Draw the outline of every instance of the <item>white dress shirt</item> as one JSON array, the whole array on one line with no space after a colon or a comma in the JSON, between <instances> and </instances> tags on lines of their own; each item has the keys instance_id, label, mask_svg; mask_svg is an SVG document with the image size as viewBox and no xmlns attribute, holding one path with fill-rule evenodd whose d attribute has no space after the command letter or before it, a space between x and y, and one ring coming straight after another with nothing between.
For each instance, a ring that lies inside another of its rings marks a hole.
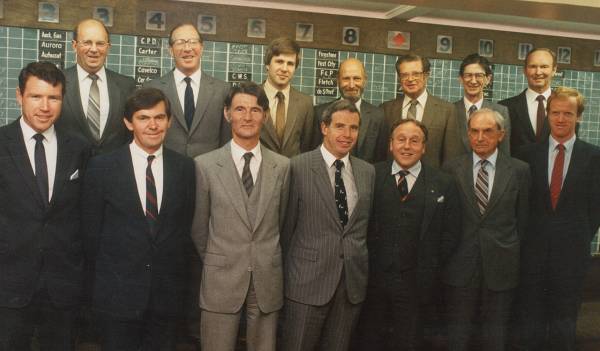
<instances>
[{"instance_id":1,"label":"white dress shirt","mask_svg":"<svg viewBox=\"0 0 600 351\"><path fill-rule=\"evenodd\" d=\"M44 137L43 143L45 152L48 177L49 203L52 198L53 192L53 187L55 178L57 161L57 150L58 152L56 132L53 124L52 126L42 133L41 133ZM20 125L27 152L34 175L35 175L35 150L36 140L32 137L38 133L27 124L21 116L20 121Z\"/></svg>"},{"instance_id":2,"label":"white dress shirt","mask_svg":"<svg viewBox=\"0 0 600 351\"><path fill-rule=\"evenodd\" d=\"M416 99L418 102L416 106L416 118L418 121L422 121L425 106L427 101L428 95L427 90L423 90L425 91ZM406 120L408 112L412 99L409 96L405 95L403 101L402 114L402 118Z\"/></svg>"},{"instance_id":3,"label":"white dress shirt","mask_svg":"<svg viewBox=\"0 0 600 351\"><path fill-rule=\"evenodd\" d=\"M174 79L178 97L182 112L185 111L185 92L187 85L184 79L186 75L176 68L175 68L173 72ZM194 106L196 106L199 93L200 84L201 76L201 69L198 69L196 72L189 76L191 79L190 85L191 85L193 91L194 101Z\"/></svg>"},{"instance_id":4,"label":"white dress shirt","mask_svg":"<svg viewBox=\"0 0 600 351\"><path fill-rule=\"evenodd\" d=\"M100 136L103 132L107 122L110 109L110 105L107 81L105 68L103 67L95 74L98 76L97 83L99 89L100 99ZM91 85L93 81L89 77L89 73L77 64L77 70L80 96L83 110L87 118L87 112L89 101L89 96Z\"/></svg>"},{"instance_id":5,"label":"white dress shirt","mask_svg":"<svg viewBox=\"0 0 600 351\"><path fill-rule=\"evenodd\" d=\"M405 178L407 182L408 191L409 193L417 180L418 177L422 168L421 161L419 161L414 165L408 169L403 168L394 160L392 164L391 170L391 174L394 175L397 186L400 178L399 171L404 170L409 172Z\"/></svg>"},{"instance_id":6,"label":"white dress shirt","mask_svg":"<svg viewBox=\"0 0 600 351\"><path fill-rule=\"evenodd\" d=\"M475 103L473 103L465 97L463 97L464 107L465 105L465 110L466 116L465 114L466 120L467 122L469 118L469 109L474 105L476 106L477 110L480 110L482 107L483 102L483 98L478 101Z\"/></svg>"},{"instance_id":7,"label":"white dress shirt","mask_svg":"<svg viewBox=\"0 0 600 351\"><path fill-rule=\"evenodd\" d=\"M552 176L552 172L554 165L555 160L558 153L557 145L560 143L553 138L551 134L549 138L548 161L548 185L550 185ZM570 139L562 144L565 148L565 155L564 159L562 180L561 187L566 177L570 162L576 137L574 134Z\"/></svg>"},{"instance_id":8,"label":"white dress shirt","mask_svg":"<svg viewBox=\"0 0 600 351\"><path fill-rule=\"evenodd\" d=\"M146 210L146 170L148 163L148 153L142 149L134 141L130 143L130 150L137 188L144 215ZM152 161L151 167L155 182L157 201L157 208L160 214L161 205L163 196L163 181L164 177L163 170L163 148L162 145L154 154L156 158Z\"/></svg>"},{"instance_id":9,"label":"white dress shirt","mask_svg":"<svg viewBox=\"0 0 600 351\"><path fill-rule=\"evenodd\" d=\"M264 84L264 90L269 100L269 109L271 118L274 126L276 124L276 114L278 102L276 95L279 90L272 85L267 79ZM281 91L284 95L285 109L285 119L287 122L287 117L289 105L290 95L290 86L289 84Z\"/></svg>"},{"instance_id":10,"label":"white dress shirt","mask_svg":"<svg viewBox=\"0 0 600 351\"><path fill-rule=\"evenodd\" d=\"M353 175L351 164L349 160L349 154L346 154L341 160L345 166L342 169L342 178L347 196L348 216L350 219L358 200L358 194ZM336 169L334 162L337 160L335 156L329 152L323 144L320 147L321 154L325 161L326 168L328 173L333 192L335 190L335 175Z\"/></svg>"},{"instance_id":11,"label":"white dress shirt","mask_svg":"<svg viewBox=\"0 0 600 351\"><path fill-rule=\"evenodd\" d=\"M492 191L494 182L495 174L496 164L498 153L497 147L493 154L486 159L488 162L485 169L488 174L488 192L487 197L489 201ZM477 182L477 175L481 167L480 160L483 160L473 151L473 184L475 185Z\"/></svg>"},{"instance_id":12,"label":"white dress shirt","mask_svg":"<svg viewBox=\"0 0 600 351\"><path fill-rule=\"evenodd\" d=\"M256 184L258 174L262 160L262 156L261 152L260 141L252 150L247 150L240 146L232 139L231 142L231 152L234 163L238 172L240 179L242 179L243 170L245 163L244 154L248 152L252 152L253 156L250 160L250 170L253 180L253 184Z\"/></svg>"},{"instance_id":13,"label":"white dress shirt","mask_svg":"<svg viewBox=\"0 0 600 351\"><path fill-rule=\"evenodd\" d=\"M526 97L528 109L528 112L530 120L534 133L537 133L537 116L538 104L537 97L542 94L545 98L544 101L544 110L546 110L547 102L548 99L551 94L551 90L550 88L541 94L537 93L529 88L526 91Z\"/></svg>"}]
</instances>

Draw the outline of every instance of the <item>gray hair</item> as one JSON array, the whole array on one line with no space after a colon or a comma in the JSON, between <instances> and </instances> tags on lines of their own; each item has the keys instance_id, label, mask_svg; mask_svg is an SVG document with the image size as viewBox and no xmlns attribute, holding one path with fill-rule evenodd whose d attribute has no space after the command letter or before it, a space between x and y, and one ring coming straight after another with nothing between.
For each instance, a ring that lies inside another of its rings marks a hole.
<instances>
[{"instance_id":1,"label":"gray hair","mask_svg":"<svg viewBox=\"0 0 600 351\"><path fill-rule=\"evenodd\" d=\"M470 127L470 121L475 117L479 115L486 114L491 114L498 128L498 130L503 131L505 130L505 118L498 112L489 108L482 108L475 111L469 116L467 125Z\"/></svg>"}]
</instances>

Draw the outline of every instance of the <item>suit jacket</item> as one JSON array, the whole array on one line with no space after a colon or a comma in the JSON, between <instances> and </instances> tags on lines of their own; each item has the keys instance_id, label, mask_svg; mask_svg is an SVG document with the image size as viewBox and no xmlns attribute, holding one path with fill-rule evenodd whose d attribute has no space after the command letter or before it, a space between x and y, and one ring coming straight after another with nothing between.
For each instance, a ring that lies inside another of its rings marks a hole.
<instances>
[{"instance_id":1,"label":"suit jacket","mask_svg":"<svg viewBox=\"0 0 600 351\"><path fill-rule=\"evenodd\" d=\"M231 131L229 123L223 117L224 102L230 90L230 84L214 78L204 72L201 73L200 87L196 103L195 112L190 130L188 129L175 84L173 70L161 77L145 83L144 86L157 88L163 91L171 102L171 111L174 118L165 140L165 146L184 155L194 157L218 148L228 142L231 138Z\"/></svg>"},{"instance_id":2,"label":"suit jacket","mask_svg":"<svg viewBox=\"0 0 600 351\"><path fill-rule=\"evenodd\" d=\"M284 252L285 282L285 297L304 304L322 306L331 300L340 281L343 271L349 301L353 304L361 303L365 298L368 270L368 257L366 241L369 216L373 199L374 181L374 169L372 165L352 156L350 160L358 195L358 202L346 225L342 227L339 220L334 193L320 149L299 155L291 160L291 176L290 195L282 238L282 245Z\"/></svg>"},{"instance_id":3,"label":"suit jacket","mask_svg":"<svg viewBox=\"0 0 600 351\"><path fill-rule=\"evenodd\" d=\"M312 101L311 97L302 93L290 86L289 101L284 133L283 142L279 142L271 114L276 111L269 111L267 120L262 129L260 138L262 145L288 158L310 150L313 130L313 121L314 115Z\"/></svg>"},{"instance_id":4,"label":"suit jacket","mask_svg":"<svg viewBox=\"0 0 600 351\"><path fill-rule=\"evenodd\" d=\"M192 231L192 236L204 265L200 293L200 307L209 311L223 313L237 313L245 302L251 278L259 307L262 312L269 313L280 309L283 303L283 278L281 249L279 244L280 228L283 223L284 213L287 202L289 182L289 160L261 146L262 160L256 182L250 197L247 195L232 158L230 142L224 147L196 158L197 182L197 202Z\"/></svg>"},{"instance_id":5,"label":"suit jacket","mask_svg":"<svg viewBox=\"0 0 600 351\"><path fill-rule=\"evenodd\" d=\"M523 271L532 275L541 276L543 272L552 272L555 277L584 277L590 258L590 243L600 225L600 149L577 138L574 144L569 166L555 211L551 206L548 173L548 142L524 146L517 155L531 166L533 182L531 197L530 224L528 234L523 246Z\"/></svg>"},{"instance_id":6,"label":"suit jacket","mask_svg":"<svg viewBox=\"0 0 600 351\"><path fill-rule=\"evenodd\" d=\"M148 308L163 315L176 314L180 312L187 281L187 250L191 244L190 229L194 205L195 176L192 160L163 147L163 192L156 233L152 235L141 204L137 188L129 145L125 145L112 153L95 157L91 160L85 177L82 201L82 226L86 241L86 249L89 260L95 264L93 307L97 312L116 318L141 319Z\"/></svg>"},{"instance_id":7,"label":"suit jacket","mask_svg":"<svg viewBox=\"0 0 600 351\"><path fill-rule=\"evenodd\" d=\"M26 306L30 301L40 282L44 282L52 301L56 304L65 306L79 304L81 295L83 273L83 242L79 228L80 224L79 199L80 195L80 181L89 152L89 143L56 127L56 135L58 143L56 169L53 192L49 206L45 205L38 189L35 177L25 145L19 119L0 129L0 215L0 307L17 308Z\"/></svg>"},{"instance_id":8,"label":"suit jacket","mask_svg":"<svg viewBox=\"0 0 600 351\"><path fill-rule=\"evenodd\" d=\"M495 291L509 290L516 287L519 277L520 240L525 236L528 216L530 173L528 165L521 161L498 152L494 181L486 212L481 216L476 200L473 176L473 153L464 155L452 161L445 168L456 178L463 210L463 229L460 244L451 257L445 270L444 282L452 286L463 287L469 284L477 270L482 267L482 278L488 289Z\"/></svg>"},{"instance_id":9,"label":"suit jacket","mask_svg":"<svg viewBox=\"0 0 600 351\"><path fill-rule=\"evenodd\" d=\"M432 289L439 278L440 271L459 242L461 231L461 207L456 185L454 179L441 171L423 164L418 178L424 182L425 188L425 197L423 215L418 234L418 261L417 265L421 300L426 300L435 293ZM397 228L398 224L402 219L398 218L397 212L400 196L395 176L391 174L391 161L385 161L375 165L376 174L373 212L369 232L368 243L370 262L370 279L373 278L375 286L386 285L388 272L394 261L400 254L400 248L395 245L396 240L395 236L399 234L410 235L410 233L398 233Z\"/></svg>"},{"instance_id":10,"label":"suit jacket","mask_svg":"<svg viewBox=\"0 0 600 351\"><path fill-rule=\"evenodd\" d=\"M422 161L435 168L440 168L442 164L464 153L463 147L461 145L457 125L455 107L450 103L429 94L425 105L422 122L428 129L427 151L423 156ZM402 118L402 109L404 96L400 96L395 99L385 102L381 106L383 107L387 128L390 129L394 122Z\"/></svg>"},{"instance_id":11,"label":"suit jacket","mask_svg":"<svg viewBox=\"0 0 600 351\"><path fill-rule=\"evenodd\" d=\"M536 143L536 138L529 115L526 97L526 89L518 95L499 101L498 103L507 107L511 121L511 130L510 147L512 154L516 154L519 148L530 143ZM547 139L550 131L547 119L544 122L544 127L542 133L544 142Z\"/></svg>"},{"instance_id":12,"label":"suit jacket","mask_svg":"<svg viewBox=\"0 0 600 351\"><path fill-rule=\"evenodd\" d=\"M385 122L383 111L380 107L377 107L361 99L360 114L361 119L357 143L352 151L352 155L371 163L382 161L386 159L388 154L389 140L389 128ZM332 102L316 105L314 111L314 127L312 148L315 148L322 143L323 138L320 125L322 115L324 111Z\"/></svg>"},{"instance_id":13,"label":"suit jacket","mask_svg":"<svg viewBox=\"0 0 600 351\"><path fill-rule=\"evenodd\" d=\"M505 127L505 134L503 139L498 148L507 155L510 155L511 124L507 108L505 106L490 102L484 99L482 103L482 108L487 108L495 111L499 113L504 117ZM457 113L458 130L466 153L472 152L467 131L468 128L464 100L460 99L454 103Z\"/></svg>"},{"instance_id":14,"label":"suit jacket","mask_svg":"<svg viewBox=\"0 0 600 351\"><path fill-rule=\"evenodd\" d=\"M127 143L131 140L131 134L127 129L123 121L124 115L124 108L127 97L135 90L135 82L133 78L122 75L110 70L105 69L106 73L109 98L109 112L107 121L99 142L92 135L86 117L87 106L83 107L81 103L77 65L64 70L66 81L66 93L63 101L61 117L57 120L56 125L60 127L68 130L75 134L80 135L93 145L93 153L98 154L110 152Z\"/></svg>"}]
</instances>

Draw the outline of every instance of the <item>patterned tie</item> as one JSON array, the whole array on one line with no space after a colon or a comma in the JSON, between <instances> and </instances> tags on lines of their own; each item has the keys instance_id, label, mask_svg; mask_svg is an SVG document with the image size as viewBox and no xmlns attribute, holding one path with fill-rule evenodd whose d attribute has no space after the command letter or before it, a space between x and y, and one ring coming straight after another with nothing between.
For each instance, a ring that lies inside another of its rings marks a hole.
<instances>
[{"instance_id":1,"label":"patterned tie","mask_svg":"<svg viewBox=\"0 0 600 351\"><path fill-rule=\"evenodd\" d=\"M97 81L99 77L95 74L90 74L89 77L92 81L90 88L88 103L87 114L88 125L93 136L96 140L100 140L100 96L99 89Z\"/></svg>"},{"instance_id":2,"label":"patterned tie","mask_svg":"<svg viewBox=\"0 0 600 351\"><path fill-rule=\"evenodd\" d=\"M488 177L488 173L485 168L490 161L484 160L480 160L480 167L477 176L475 187L475 193L478 206L481 214L484 214L488 204L488 192L489 186Z\"/></svg>"},{"instance_id":3,"label":"patterned tie","mask_svg":"<svg viewBox=\"0 0 600 351\"><path fill-rule=\"evenodd\" d=\"M335 175L335 199L339 217L341 225L344 226L348 223L348 213L347 196L346 191L342 177L342 169L344 165L343 160L335 160L334 164L336 168Z\"/></svg>"},{"instance_id":4,"label":"patterned tie","mask_svg":"<svg viewBox=\"0 0 600 351\"><path fill-rule=\"evenodd\" d=\"M473 112L477 111L477 107L476 105L472 105L469 109L468 112L469 117Z\"/></svg>"},{"instance_id":5,"label":"patterned tie","mask_svg":"<svg viewBox=\"0 0 600 351\"><path fill-rule=\"evenodd\" d=\"M188 131L191 127L195 111L194 97L193 90L191 86L191 77L185 77L184 80L186 82L186 86L184 98L184 115Z\"/></svg>"},{"instance_id":6,"label":"patterned tie","mask_svg":"<svg viewBox=\"0 0 600 351\"><path fill-rule=\"evenodd\" d=\"M545 97L543 95L539 95L536 99L538 102L537 114L536 119L536 141L538 142L541 140L543 127L546 116L544 104Z\"/></svg>"},{"instance_id":7,"label":"patterned tie","mask_svg":"<svg viewBox=\"0 0 600 351\"><path fill-rule=\"evenodd\" d=\"M251 159L253 156L252 152L248 152L243 155L243 157L245 162L244 165L242 173L242 182L246 191L249 197L251 193L253 188L253 180L252 175L250 171L250 163Z\"/></svg>"},{"instance_id":8,"label":"patterned tie","mask_svg":"<svg viewBox=\"0 0 600 351\"><path fill-rule=\"evenodd\" d=\"M416 109L418 102L416 99L412 99L414 100L411 100L409 104L410 104L407 114L407 117L405 118L415 120L417 119L417 109Z\"/></svg>"},{"instance_id":9,"label":"patterned tie","mask_svg":"<svg viewBox=\"0 0 600 351\"><path fill-rule=\"evenodd\" d=\"M280 142L283 142L283 138L285 129L285 121L286 117L285 112L285 95L279 90L276 95L277 100L276 117L276 131Z\"/></svg>"},{"instance_id":10,"label":"patterned tie","mask_svg":"<svg viewBox=\"0 0 600 351\"><path fill-rule=\"evenodd\" d=\"M147 159L148 162L146 170L146 218L150 228L150 232L153 237L156 234L158 218L158 213L157 194L156 190L155 179L152 172L151 165L156 156L150 154Z\"/></svg>"},{"instance_id":11,"label":"patterned tie","mask_svg":"<svg viewBox=\"0 0 600 351\"><path fill-rule=\"evenodd\" d=\"M551 200L552 208L555 209L560 196L562 185L564 165L565 153L565 146L562 144L558 144L556 147L558 152L555 158L551 176L550 189Z\"/></svg>"},{"instance_id":12,"label":"patterned tie","mask_svg":"<svg viewBox=\"0 0 600 351\"><path fill-rule=\"evenodd\" d=\"M397 173L399 176L397 186L401 197L401 201L403 202L407 199L409 191L408 190L408 184L406 178L406 176L411 172L409 172L405 170L401 170Z\"/></svg>"},{"instance_id":13,"label":"patterned tie","mask_svg":"<svg viewBox=\"0 0 600 351\"><path fill-rule=\"evenodd\" d=\"M35 173L37 185L45 205L48 205L49 201L49 193L48 174L46 158L45 152L45 148L43 144L44 136L41 134L35 134L33 137L36 142L34 152Z\"/></svg>"}]
</instances>

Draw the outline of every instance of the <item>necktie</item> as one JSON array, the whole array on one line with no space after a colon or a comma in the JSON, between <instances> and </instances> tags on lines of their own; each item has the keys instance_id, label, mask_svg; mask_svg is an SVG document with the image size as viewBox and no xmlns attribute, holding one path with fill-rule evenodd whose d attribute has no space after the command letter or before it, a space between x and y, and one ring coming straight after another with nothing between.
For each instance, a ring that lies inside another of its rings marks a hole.
<instances>
[{"instance_id":1,"label":"necktie","mask_svg":"<svg viewBox=\"0 0 600 351\"><path fill-rule=\"evenodd\" d=\"M416 99L414 99L410 101L410 105L407 113L407 117L405 118L415 120L417 119L417 111L416 109L418 102Z\"/></svg>"},{"instance_id":2,"label":"necktie","mask_svg":"<svg viewBox=\"0 0 600 351\"><path fill-rule=\"evenodd\" d=\"M335 199L337 207L340 222L344 227L348 221L348 213L347 196L346 191L342 177L342 169L344 165L343 161L339 160L335 160L334 164L336 168L335 175Z\"/></svg>"},{"instance_id":3,"label":"necktie","mask_svg":"<svg viewBox=\"0 0 600 351\"><path fill-rule=\"evenodd\" d=\"M276 95L277 100L276 117L276 131L280 141L282 143L285 129L285 98L284 94L279 90Z\"/></svg>"},{"instance_id":4,"label":"necktie","mask_svg":"<svg viewBox=\"0 0 600 351\"><path fill-rule=\"evenodd\" d=\"M186 86L184 98L184 115L188 131L191 127L195 111L195 107L193 90L191 86L191 77L185 77L184 80L186 82Z\"/></svg>"},{"instance_id":5,"label":"necktie","mask_svg":"<svg viewBox=\"0 0 600 351\"><path fill-rule=\"evenodd\" d=\"M488 202L488 191L489 187L488 178L488 173L485 168L489 162L486 160L480 160L480 167L477 176L475 187L475 193L478 206L481 214L483 215L486 209Z\"/></svg>"},{"instance_id":6,"label":"necktie","mask_svg":"<svg viewBox=\"0 0 600 351\"><path fill-rule=\"evenodd\" d=\"M401 201L405 201L408 196L409 191L408 190L408 186L407 182L406 177L409 173L409 172L405 170L402 170L398 172L399 177L397 185L401 197Z\"/></svg>"},{"instance_id":7,"label":"necktie","mask_svg":"<svg viewBox=\"0 0 600 351\"><path fill-rule=\"evenodd\" d=\"M37 185L45 205L48 205L49 201L49 193L48 174L46 158L45 152L45 148L43 144L44 136L41 134L35 134L33 137L36 142L34 152L35 173Z\"/></svg>"},{"instance_id":8,"label":"necktie","mask_svg":"<svg viewBox=\"0 0 600 351\"><path fill-rule=\"evenodd\" d=\"M92 81L90 88L88 103L87 114L88 125L93 136L96 140L100 140L100 96L99 89L97 81L99 77L95 74L90 74L89 77Z\"/></svg>"},{"instance_id":9,"label":"necktie","mask_svg":"<svg viewBox=\"0 0 600 351\"><path fill-rule=\"evenodd\" d=\"M545 97L542 95L537 95L539 96L535 99L538 101L538 104L536 122L536 141L538 142L541 140L544 122L546 116L544 104Z\"/></svg>"},{"instance_id":10,"label":"necktie","mask_svg":"<svg viewBox=\"0 0 600 351\"><path fill-rule=\"evenodd\" d=\"M565 148L563 144L560 144L556 146L558 150L557 154L555 158L551 176L550 188L551 200L552 208L555 209L560 195L562 185L564 164L565 152Z\"/></svg>"},{"instance_id":11,"label":"necktie","mask_svg":"<svg viewBox=\"0 0 600 351\"><path fill-rule=\"evenodd\" d=\"M477 111L477 107L476 105L472 105L469 109L468 112L469 117L473 112Z\"/></svg>"},{"instance_id":12,"label":"necktie","mask_svg":"<svg viewBox=\"0 0 600 351\"><path fill-rule=\"evenodd\" d=\"M242 173L242 182L246 191L248 196L251 194L253 187L253 181L252 176L250 170L250 162L253 155L251 152L246 152L243 156L245 162L244 165Z\"/></svg>"},{"instance_id":13,"label":"necktie","mask_svg":"<svg viewBox=\"0 0 600 351\"><path fill-rule=\"evenodd\" d=\"M158 213L157 194L156 190L155 179L152 172L151 165L156 156L150 154L147 159L148 162L146 170L146 218L150 228L151 235L154 235L156 233L158 217Z\"/></svg>"}]
</instances>

